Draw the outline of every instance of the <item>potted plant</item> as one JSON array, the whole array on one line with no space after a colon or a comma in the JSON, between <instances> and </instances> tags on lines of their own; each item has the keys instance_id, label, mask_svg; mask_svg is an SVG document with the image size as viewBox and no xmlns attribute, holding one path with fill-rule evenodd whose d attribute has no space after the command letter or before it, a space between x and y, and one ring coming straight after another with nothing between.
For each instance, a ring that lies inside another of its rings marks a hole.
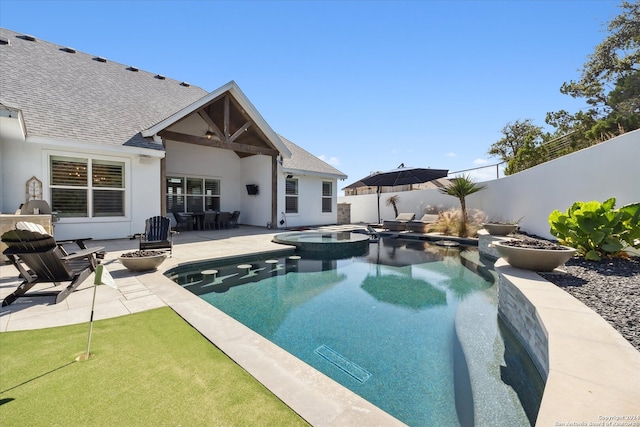
<instances>
[{"instance_id":1,"label":"potted plant","mask_svg":"<svg viewBox=\"0 0 640 427\"><path fill-rule=\"evenodd\" d=\"M535 271L552 271L566 262L574 255L576 249L554 243L549 241L526 238L524 239L514 239L494 242L493 245L502 258L503 258L512 266L518 268Z\"/></svg>"},{"instance_id":2,"label":"potted plant","mask_svg":"<svg viewBox=\"0 0 640 427\"><path fill-rule=\"evenodd\" d=\"M497 236L505 236L518 230L519 224L522 218L515 221L509 220L491 220L485 223L481 224L484 229L492 235Z\"/></svg>"},{"instance_id":3,"label":"potted plant","mask_svg":"<svg viewBox=\"0 0 640 427\"><path fill-rule=\"evenodd\" d=\"M166 253L162 251L148 250L138 250L135 251L124 253L118 258L119 262L125 266L129 271L138 272L154 270L166 259Z\"/></svg>"}]
</instances>

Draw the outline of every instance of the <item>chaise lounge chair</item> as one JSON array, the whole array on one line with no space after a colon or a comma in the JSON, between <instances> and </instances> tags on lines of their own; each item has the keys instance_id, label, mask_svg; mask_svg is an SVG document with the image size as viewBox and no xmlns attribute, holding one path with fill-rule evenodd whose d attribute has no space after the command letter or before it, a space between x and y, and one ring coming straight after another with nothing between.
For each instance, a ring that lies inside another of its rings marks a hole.
<instances>
[{"instance_id":1,"label":"chaise lounge chair","mask_svg":"<svg viewBox=\"0 0 640 427\"><path fill-rule=\"evenodd\" d=\"M32 223L21 222L16 225L16 229L5 232L0 238L8 247L3 252L18 271L23 281L14 292L3 299L2 306L10 305L17 299L21 297L44 296L55 296L55 304L61 302L95 271L98 257L103 254L102 247L90 248L82 248L84 239L70 241L58 242L40 226ZM27 293L31 288L40 283L53 283L55 287L66 281L71 283L63 289L53 289ZM81 248L78 252L70 254L64 249L63 243L76 242Z\"/></svg>"},{"instance_id":2,"label":"chaise lounge chair","mask_svg":"<svg viewBox=\"0 0 640 427\"><path fill-rule=\"evenodd\" d=\"M390 231L404 231L406 228L406 223L414 219L416 214L410 213L401 213L393 220L387 220L383 221L383 228L384 228Z\"/></svg>"},{"instance_id":3,"label":"chaise lounge chair","mask_svg":"<svg viewBox=\"0 0 640 427\"><path fill-rule=\"evenodd\" d=\"M433 225L437 221L439 216L436 214L424 214L420 220L414 220L406 222L406 230L412 232L422 233L426 233L429 231L429 227Z\"/></svg>"}]
</instances>

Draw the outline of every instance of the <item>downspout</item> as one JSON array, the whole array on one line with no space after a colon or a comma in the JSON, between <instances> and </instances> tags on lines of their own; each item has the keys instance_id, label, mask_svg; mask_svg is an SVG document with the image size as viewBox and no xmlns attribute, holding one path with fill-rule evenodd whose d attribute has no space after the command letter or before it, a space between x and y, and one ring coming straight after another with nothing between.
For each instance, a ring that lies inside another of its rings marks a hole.
<instances>
[{"instance_id":1,"label":"downspout","mask_svg":"<svg viewBox=\"0 0 640 427\"><path fill-rule=\"evenodd\" d=\"M156 134L153 138L155 142L161 142L163 146L165 154L160 160L160 177L161 181L160 186L160 197L161 203L160 210L162 217L167 215L166 197L165 196L167 191L166 188L166 146L165 142L163 138Z\"/></svg>"},{"instance_id":2,"label":"downspout","mask_svg":"<svg viewBox=\"0 0 640 427\"><path fill-rule=\"evenodd\" d=\"M277 155L271 155L271 162L272 172L271 177L272 185L271 208L271 223L273 228L277 228L277 214L278 192L278 164Z\"/></svg>"}]
</instances>

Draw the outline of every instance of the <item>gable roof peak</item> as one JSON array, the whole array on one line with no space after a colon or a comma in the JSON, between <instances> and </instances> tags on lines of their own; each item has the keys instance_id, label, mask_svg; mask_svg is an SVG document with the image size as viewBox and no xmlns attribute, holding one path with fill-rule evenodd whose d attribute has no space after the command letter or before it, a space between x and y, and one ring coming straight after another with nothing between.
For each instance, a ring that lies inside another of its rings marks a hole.
<instances>
[{"instance_id":1,"label":"gable roof peak","mask_svg":"<svg viewBox=\"0 0 640 427\"><path fill-rule=\"evenodd\" d=\"M140 133L144 137L152 137L190 114L192 114L227 92L235 99L243 110L260 129L275 148L284 158L291 158L291 153L287 146L282 141L279 136L268 124L242 91L233 79L227 83L214 90L151 127L144 130Z\"/></svg>"}]
</instances>

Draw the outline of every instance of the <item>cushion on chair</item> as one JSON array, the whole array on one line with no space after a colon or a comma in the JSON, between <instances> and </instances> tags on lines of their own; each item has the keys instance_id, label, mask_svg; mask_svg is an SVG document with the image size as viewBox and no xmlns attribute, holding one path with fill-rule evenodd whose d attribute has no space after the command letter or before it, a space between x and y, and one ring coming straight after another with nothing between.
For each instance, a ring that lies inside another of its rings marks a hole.
<instances>
[{"instance_id":1,"label":"cushion on chair","mask_svg":"<svg viewBox=\"0 0 640 427\"><path fill-rule=\"evenodd\" d=\"M437 221L439 217L439 215L435 214L424 214L420 220L418 221L428 223L432 223Z\"/></svg>"},{"instance_id":2,"label":"cushion on chair","mask_svg":"<svg viewBox=\"0 0 640 427\"><path fill-rule=\"evenodd\" d=\"M429 231L429 226L434 223L438 220L438 214L424 214L420 220L414 221L410 221L406 222L406 230L414 232L425 233Z\"/></svg>"},{"instance_id":3,"label":"cushion on chair","mask_svg":"<svg viewBox=\"0 0 640 427\"><path fill-rule=\"evenodd\" d=\"M409 221L414 219L415 218L415 214L413 213L401 213L394 219L397 221Z\"/></svg>"}]
</instances>

